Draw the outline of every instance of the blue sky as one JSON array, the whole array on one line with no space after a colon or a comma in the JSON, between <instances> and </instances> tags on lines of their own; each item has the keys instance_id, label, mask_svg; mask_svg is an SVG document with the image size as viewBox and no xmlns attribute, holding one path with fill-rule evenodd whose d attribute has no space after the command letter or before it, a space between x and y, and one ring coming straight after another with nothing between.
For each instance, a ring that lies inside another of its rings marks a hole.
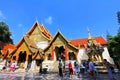
<instances>
[{"instance_id":1,"label":"blue sky","mask_svg":"<svg viewBox=\"0 0 120 80\"><path fill-rule=\"evenodd\" d=\"M20 40L33 25L35 23L36 19L40 22L39 23L44 25L51 33L54 37L55 34L58 30L59 29L66 38L70 40L71 39L76 39L85 38L88 36L87 32L87 28L89 28L92 36L94 37L99 36L103 36L105 39L107 34L106 32L108 31L111 35L116 35L117 31L119 27L117 19L117 12L120 11L120 0L1 0L0 3L0 21L3 21L7 23L11 32L12 32L12 36L11 36L14 41L15 44L19 42Z\"/></svg>"}]
</instances>

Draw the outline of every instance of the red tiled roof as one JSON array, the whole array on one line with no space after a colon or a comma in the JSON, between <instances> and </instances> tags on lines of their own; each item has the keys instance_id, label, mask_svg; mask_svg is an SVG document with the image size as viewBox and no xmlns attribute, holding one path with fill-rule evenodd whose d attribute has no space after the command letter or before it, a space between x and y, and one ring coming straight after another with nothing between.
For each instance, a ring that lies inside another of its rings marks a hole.
<instances>
[{"instance_id":1,"label":"red tiled roof","mask_svg":"<svg viewBox=\"0 0 120 80\"><path fill-rule=\"evenodd\" d=\"M77 47L82 46L84 46L84 44L87 44L87 40L89 39L86 38L81 39L71 40L70 43ZM103 37L99 36L100 37L95 37L94 40L98 43L100 43L102 45L107 45L107 41L105 41L105 39Z\"/></svg>"},{"instance_id":2,"label":"red tiled roof","mask_svg":"<svg viewBox=\"0 0 120 80\"><path fill-rule=\"evenodd\" d=\"M4 55L6 55L8 50L14 50L15 49L15 45L11 44L9 44L5 43L2 48L2 51Z\"/></svg>"}]
</instances>

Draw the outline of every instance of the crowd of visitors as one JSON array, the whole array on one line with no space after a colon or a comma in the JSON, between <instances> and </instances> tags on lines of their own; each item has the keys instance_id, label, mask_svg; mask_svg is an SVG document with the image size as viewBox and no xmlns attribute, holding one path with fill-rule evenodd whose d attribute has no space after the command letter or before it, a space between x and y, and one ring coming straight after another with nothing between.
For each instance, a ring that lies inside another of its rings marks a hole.
<instances>
[{"instance_id":1,"label":"crowd of visitors","mask_svg":"<svg viewBox=\"0 0 120 80\"><path fill-rule=\"evenodd\" d=\"M96 80L96 75L99 73L96 73L96 70L94 62L92 62L89 58L88 61L84 61L84 62L80 64L78 61L73 62L71 61L68 62L68 70L67 74L69 75L70 79L74 78L74 75L78 77L79 79L80 77L81 72L83 74L88 74L88 75L90 79L91 80ZM106 68L108 73L108 78L109 76L110 80L115 80L113 75L112 72L111 68L110 67L110 63L105 59L104 58L103 64ZM62 71L63 73L62 69L62 62L61 59L59 64L60 66L61 65L60 67L59 65L59 75L61 76L61 73L63 78L63 74ZM116 74L119 70L117 68L114 69L114 70Z\"/></svg>"},{"instance_id":2,"label":"crowd of visitors","mask_svg":"<svg viewBox=\"0 0 120 80\"><path fill-rule=\"evenodd\" d=\"M14 72L17 67L18 69L17 63L16 65L15 61L5 60L5 63L2 69L3 72L7 72L5 71L10 72Z\"/></svg>"},{"instance_id":3,"label":"crowd of visitors","mask_svg":"<svg viewBox=\"0 0 120 80\"><path fill-rule=\"evenodd\" d=\"M89 60L84 62L81 64L77 61L74 62L74 63L71 61L69 61L68 66L68 72L67 72L70 78L70 79L74 78L74 75L77 75L78 78L80 78L80 73L85 73L89 72L90 77L94 79L95 80L94 71L94 65L92 61L90 61L90 58ZM59 76L62 77L63 77L63 74L62 71L63 73L62 68L62 62L63 61L59 60L58 69L59 67Z\"/></svg>"},{"instance_id":4,"label":"crowd of visitors","mask_svg":"<svg viewBox=\"0 0 120 80\"><path fill-rule=\"evenodd\" d=\"M70 78L70 79L74 78L74 75L78 77L79 78L80 78L80 74L83 73L84 74L88 73L89 74L89 78L93 80L96 80L95 65L89 58L88 61L84 61L81 63L77 62L79 61L76 61L72 62L74 61L69 61L67 65L68 67L68 71L67 72ZM17 67L17 63L16 65L15 61L6 60L5 63L5 64L2 70L5 71L14 72ZM105 66L108 73L108 75L110 79L111 80L115 80L112 72L113 70L112 71L111 66L114 66L112 65L105 59L104 59L102 64ZM61 59L59 59L58 67L59 69L59 75L62 79L64 75L63 74L63 64ZM117 73L119 72L119 68L118 70L117 67L114 67L114 72ZM29 69L31 64L28 64L27 68ZM24 67L21 63L21 67L24 68Z\"/></svg>"}]
</instances>

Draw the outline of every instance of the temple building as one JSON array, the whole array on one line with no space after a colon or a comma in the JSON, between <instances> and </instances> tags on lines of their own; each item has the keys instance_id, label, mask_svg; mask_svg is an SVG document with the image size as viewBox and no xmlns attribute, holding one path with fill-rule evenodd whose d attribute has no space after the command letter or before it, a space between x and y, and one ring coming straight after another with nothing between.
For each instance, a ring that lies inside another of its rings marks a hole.
<instances>
[{"instance_id":1,"label":"temple building","mask_svg":"<svg viewBox=\"0 0 120 80\"><path fill-rule=\"evenodd\" d=\"M16 61L17 65L19 65L19 67L22 63L25 64L24 68L27 68L27 66L30 62L31 64L31 68L29 69L33 70L38 69L39 65L40 62L43 61L43 67L45 67L52 71L53 70L58 70L58 60L61 59L65 63L69 61L69 60L73 61L73 62L77 60L78 61L81 63L89 58L90 58L95 62L100 62L103 60L101 59L106 59L110 62L114 63L112 59L109 54L108 50L107 49L107 43L103 37L102 36L94 37L91 36L89 32L88 38L73 40L67 40L63 34L62 34L59 29L53 37L50 32L44 27L46 26L41 25L37 20L32 27L22 38L16 45L15 48L9 55L11 58L11 59Z\"/></svg>"}]
</instances>

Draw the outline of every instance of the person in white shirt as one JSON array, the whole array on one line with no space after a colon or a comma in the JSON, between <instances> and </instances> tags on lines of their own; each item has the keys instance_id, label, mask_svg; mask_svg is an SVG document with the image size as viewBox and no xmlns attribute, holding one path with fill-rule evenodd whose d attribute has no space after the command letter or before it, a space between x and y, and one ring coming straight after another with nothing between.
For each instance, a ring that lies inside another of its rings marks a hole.
<instances>
[{"instance_id":1,"label":"person in white shirt","mask_svg":"<svg viewBox=\"0 0 120 80\"><path fill-rule=\"evenodd\" d=\"M77 75L79 79L80 76L80 68L79 63L80 62L76 61L75 72Z\"/></svg>"}]
</instances>

